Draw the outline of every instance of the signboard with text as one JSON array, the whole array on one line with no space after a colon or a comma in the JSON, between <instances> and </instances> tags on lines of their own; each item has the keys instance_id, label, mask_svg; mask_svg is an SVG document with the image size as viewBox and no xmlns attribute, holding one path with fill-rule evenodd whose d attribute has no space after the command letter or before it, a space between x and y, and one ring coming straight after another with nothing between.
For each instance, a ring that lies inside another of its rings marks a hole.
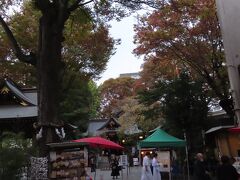
<instances>
[{"instance_id":1,"label":"signboard with text","mask_svg":"<svg viewBox=\"0 0 240 180\"><path fill-rule=\"evenodd\" d=\"M128 159L127 155L120 155L119 165L122 166L128 166Z\"/></svg>"},{"instance_id":2,"label":"signboard with text","mask_svg":"<svg viewBox=\"0 0 240 180\"><path fill-rule=\"evenodd\" d=\"M169 172L170 174L170 151L161 151L157 152L158 156L157 157L161 167L161 171L164 172Z\"/></svg>"}]
</instances>

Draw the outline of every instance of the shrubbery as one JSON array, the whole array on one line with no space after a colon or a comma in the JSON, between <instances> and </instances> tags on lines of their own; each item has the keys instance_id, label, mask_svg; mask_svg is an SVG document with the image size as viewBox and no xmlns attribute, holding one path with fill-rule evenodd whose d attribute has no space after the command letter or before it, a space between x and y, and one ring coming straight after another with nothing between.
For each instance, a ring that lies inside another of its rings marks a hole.
<instances>
[{"instance_id":1,"label":"shrubbery","mask_svg":"<svg viewBox=\"0 0 240 180\"><path fill-rule=\"evenodd\" d=\"M13 180L20 179L20 177L21 171L20 173L21 168L27 165L29 157L29 153L32 149L32 145L31 140L27 139L24 138L22 134L17 134L6 132L1 135L0 154L0 179L7 180Z\"/></svg>"}]
</instances>

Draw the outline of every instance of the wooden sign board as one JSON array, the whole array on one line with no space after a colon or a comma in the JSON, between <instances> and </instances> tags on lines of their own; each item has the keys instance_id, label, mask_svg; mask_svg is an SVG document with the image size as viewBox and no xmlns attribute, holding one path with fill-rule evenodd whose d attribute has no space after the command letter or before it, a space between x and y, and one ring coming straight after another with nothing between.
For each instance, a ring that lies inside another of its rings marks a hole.
<instances>
[{"instance_id":1,"label":"wooden sign board","mask_svg":"<svg viewBox=\"0 0 240 180\"><path fill-rule=\"evenodd\" d=\"M169 172L170 174L170 151L159 151L157 152L158 156L157 157L160 164L161 170L163 172Z\"/></svg>"},{"instance_id":2,"label":"wooden sign board","mask_svg":"<svg viewBox=\"0 0 240 180\"><path fill-rule=\"evenodd\" d=\"M51 148L49 155L49 179L78 179L83 176L83 175L85 171L85 167L87 167L88 159L87 149L86 147L81 145L81 146L76 147L76 145L74 144L67 144L61 143L63 144L58 144L53 147L55 148Z\"/></svg>"}]
</instances>

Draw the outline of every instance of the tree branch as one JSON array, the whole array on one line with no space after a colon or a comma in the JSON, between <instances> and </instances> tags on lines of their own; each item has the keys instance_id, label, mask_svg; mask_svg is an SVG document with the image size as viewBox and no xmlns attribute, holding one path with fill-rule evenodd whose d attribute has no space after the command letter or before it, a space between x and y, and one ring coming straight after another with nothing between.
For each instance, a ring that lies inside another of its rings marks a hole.
<instances>
[{"instance_id":1,"label":"tree branch","mask_svg":"<svg viewBox=\"0 0 240 180\"><path fill-rule=\"evenodd\" d=\"M75 0L77 1L68 8L68 9L70 12L76 10L78 7L83 6L90 3L94 1L95 0L90 0L84 3L80 4L80 2L83 0Z\"/></svg>"},{"instance_id":2,"label":"tree branch","mask_svg":"<svg viewBox=\"0 0 240 180\"><path fill-rule=\"evenodd\" d=\"M15 54L20 61L34 65L36 65L36 54L31 52L29 55L27 55L23 54L23 53L16 40L12 32L9 28L5 21L4 20L0 14L0 23L2 26L7 35L8 39L9 39L11 44L12 44L12 48L14 49L15 53Z\"/></svg>"},{"instance_id":3,"label":"tree branch","mask_svg":"<svg viewBox=\"0 0 240 180\"><path fill-rule=\"evenodd\" d=\"M50 6L51 8L51 4L49 0L35 0L35 4L37 8L43 12L46 11Z\"/></svg>"},{"instance_id":4,"label":"tree branch","mask_svg":"<svg viewBox=\"0 0 240 180\"><path fill-rule=\"evenodd\" d=\"M66 0L59 0L57 4L58 4L59 13L58 18L58 23L60 27L64 26L65 21L68 19L70 14L67 8L68 6L68 1Z\"/></svg>"},{"instance_id":5,"label":"tree branch","mask_svg":"<svg viewBox=\"0 0 240 180\"><path fill-rule=\"evenodd\" d=\"M199 64L197 64L193 62L190 60L188 60L192 58L188 58L189 56L185 53L183 52L179 49L173 44L173 48L170 48L171 51L175 53L176 57L183 61L184 61L195 70L207 81L209 85L213 90L217 96L221 99L223 99L225 95L224 93L223 95L217 86L216 83L216 80L215 82L211 76L210 76L208 71ZM180 54L180 55L176 52L177 50ZM176 50L172 49L175 48ZM186 58L183 58L184 57Z\"/></svg>"}]
</instances>

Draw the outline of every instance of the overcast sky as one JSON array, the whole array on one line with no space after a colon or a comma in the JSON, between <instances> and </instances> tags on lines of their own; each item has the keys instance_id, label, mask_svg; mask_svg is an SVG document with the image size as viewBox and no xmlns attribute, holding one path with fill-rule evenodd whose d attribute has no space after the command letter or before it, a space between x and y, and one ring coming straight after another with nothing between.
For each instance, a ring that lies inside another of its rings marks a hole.
<instances>
[{"instance_id":1,"label":"overcast sky","mask_svg":"<svg viewBox=\"0 0 240 180\"><path fill-rule=\"evenodd\" d=\"M115 78L119 77L120 74L125 73L139 72L140 70L141 65L143 62L142 58L140 59L136 57L132 54L133 49L136 47L133 43L133 39L134 33L133 28L133 24L136 24L137 20L135 19L135 15L125 18L119 22L115 21L111 22L112 27L110 30L111 36L115 38L116 39L120 38L121 40L121 45L117 45L116 55L112 56L107 65L106 71L102 74L102 78L96 83L99 85L109 78Z\"/></svg>"}]
</instances>

